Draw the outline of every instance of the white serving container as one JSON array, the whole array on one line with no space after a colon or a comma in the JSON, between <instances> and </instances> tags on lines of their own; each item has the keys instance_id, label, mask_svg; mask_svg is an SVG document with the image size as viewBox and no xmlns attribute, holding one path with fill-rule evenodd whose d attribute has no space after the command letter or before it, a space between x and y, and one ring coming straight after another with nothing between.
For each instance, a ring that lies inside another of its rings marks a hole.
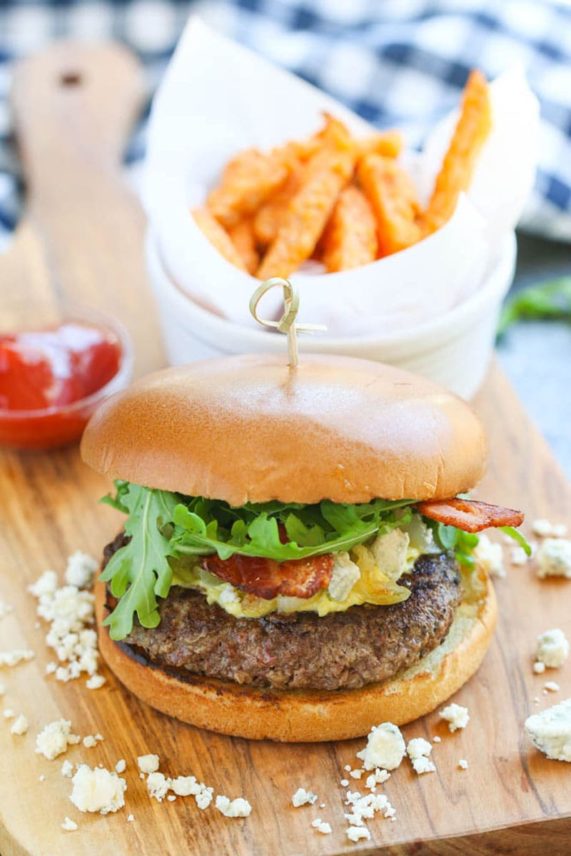
<instances>
[{"instance_id":1,"label":"white serving container","mask_svg":"<svg viewBox=\"0 0 571 856\"><path fill-rule=\"evenodd\" d=\"M440 317L418 325L406 331L377 337L329 337L327 333L299 335L300 353L331 353L380 361L422 374L467 399L472 398L483 381L493 350L496 329L502 301L512 283L516 257L515 233L510 232L492 269L472 296ZM251 328L233 323L203 308L190 298L169 276L162 263L155 237L150 232L147 239L148 270L158 305L164 340L169 361L175 365L218 356L256 352L287 353L286 337L261 328Z\"/></svg>"}]
</instances>

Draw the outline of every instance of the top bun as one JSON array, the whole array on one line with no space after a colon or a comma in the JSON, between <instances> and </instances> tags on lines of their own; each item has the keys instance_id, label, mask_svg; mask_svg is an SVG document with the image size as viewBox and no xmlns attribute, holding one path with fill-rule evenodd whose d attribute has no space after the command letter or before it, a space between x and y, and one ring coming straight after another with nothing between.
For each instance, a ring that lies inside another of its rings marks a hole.
<instances>
[{"instance_id":1,"label":"top bun","mask_svg":"<svg viewBox=\"0 0 571 856\"><path fill-rule=\"evenodd\" d=\"M359 503L382 497L386 500L448 498L472 488L483 474L486 448L483 430L475 414L462 400L427 380L383 364L351 358L303 354L299 366L292 370L281 355L248 355L206 361L153 373L101 404L84 432L81 448L83 459L98 472L148 487L224 500L233 506L273 500L314 503L326 498L339 503Z\"/></svg>"}]
</instances>

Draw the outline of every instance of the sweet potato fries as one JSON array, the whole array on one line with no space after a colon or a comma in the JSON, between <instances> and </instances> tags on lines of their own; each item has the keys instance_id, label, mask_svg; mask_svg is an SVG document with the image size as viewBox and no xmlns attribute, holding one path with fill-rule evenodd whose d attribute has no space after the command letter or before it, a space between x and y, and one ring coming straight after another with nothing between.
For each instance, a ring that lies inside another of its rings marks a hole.
<instances>
[{"instance_id":1,"label":"sweet potato fries","mask_svg":"<svg viewBox=\"0 0 571 856\"><path fill-rule=\"evenodd\" d=\"M346 271L408 248L443 226L453 216L460 194L469 188L481 150L493 126L489 87L480 71L471 72L463 94L459 118L427 206L422 208L413 180L398 160L402 150L402 137L398 131L379 132L357 140L342 122L326 113L323 128L307 140L289 142L267 153L252 148L237 154L225 167L220 183L209 193L205 207L192 211L198 226L221 254L239 268L263 280L275 276L289 277L309 259L319 259L327 272Z\"/></svg>"}]
</instances>

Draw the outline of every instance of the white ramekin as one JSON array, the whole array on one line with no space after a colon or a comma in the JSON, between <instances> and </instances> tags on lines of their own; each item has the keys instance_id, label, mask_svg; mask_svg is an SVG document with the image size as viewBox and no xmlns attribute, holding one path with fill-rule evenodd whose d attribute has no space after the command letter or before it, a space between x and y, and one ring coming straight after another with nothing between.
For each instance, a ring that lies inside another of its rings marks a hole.
<instances>
[{"instance_id":1,"label":"white ramekin","mask_svg":"<svg viewBox=\"0 0 571 856\"><path fill-rule=\"evenodd\" d=\"M317 352L348 355L383 362L419 373L441 384L464 398L471 398L482 383L491 357L501 303L512 282L516 256L516 241L513 233L508 236L493 268L482 283L480 289L468 299L443 315L403 332L376 337L332 338L326 334L300 335L300 352ZM197 304L170 279L162 263L154 236L150 232L147 238L147 258L150 277L157 301L167 354L170 362L175 365L216 356L256 352L286 352L287 344L284 336L267 331L238 325L208 311Z\"/></svg>"}]
</instances>

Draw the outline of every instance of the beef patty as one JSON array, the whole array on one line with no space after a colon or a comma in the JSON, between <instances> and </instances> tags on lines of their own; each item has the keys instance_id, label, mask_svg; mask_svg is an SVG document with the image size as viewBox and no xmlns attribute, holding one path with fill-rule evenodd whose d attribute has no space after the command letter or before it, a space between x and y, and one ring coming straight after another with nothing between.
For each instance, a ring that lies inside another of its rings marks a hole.
<instances>
[{"instance_id":1,"label":"beef patty","mask_svg":"<svg viewBox=\"0 0 571 856\"><path fill-rule=\"evenodd\" d=\"M387 606L358 606L322 617L310 612L285 615L274 613L259 619L233 617L216 605L209 605L201 592L174 586L159 608L161 620L158 628L146 629L137 624L123 643L150 663L176 671L181 676L200 675L258 687L285 689L312 689L327 690L359 688L371 683L387 680L417 662L442 642L450 628L461 594L456 562L452 555L420 556L411 573L403 576L399 583L410 588L411 594L407 601ZM121 535L105 548L105 564L126 539Z\"/></svg>"}]
</instances>

